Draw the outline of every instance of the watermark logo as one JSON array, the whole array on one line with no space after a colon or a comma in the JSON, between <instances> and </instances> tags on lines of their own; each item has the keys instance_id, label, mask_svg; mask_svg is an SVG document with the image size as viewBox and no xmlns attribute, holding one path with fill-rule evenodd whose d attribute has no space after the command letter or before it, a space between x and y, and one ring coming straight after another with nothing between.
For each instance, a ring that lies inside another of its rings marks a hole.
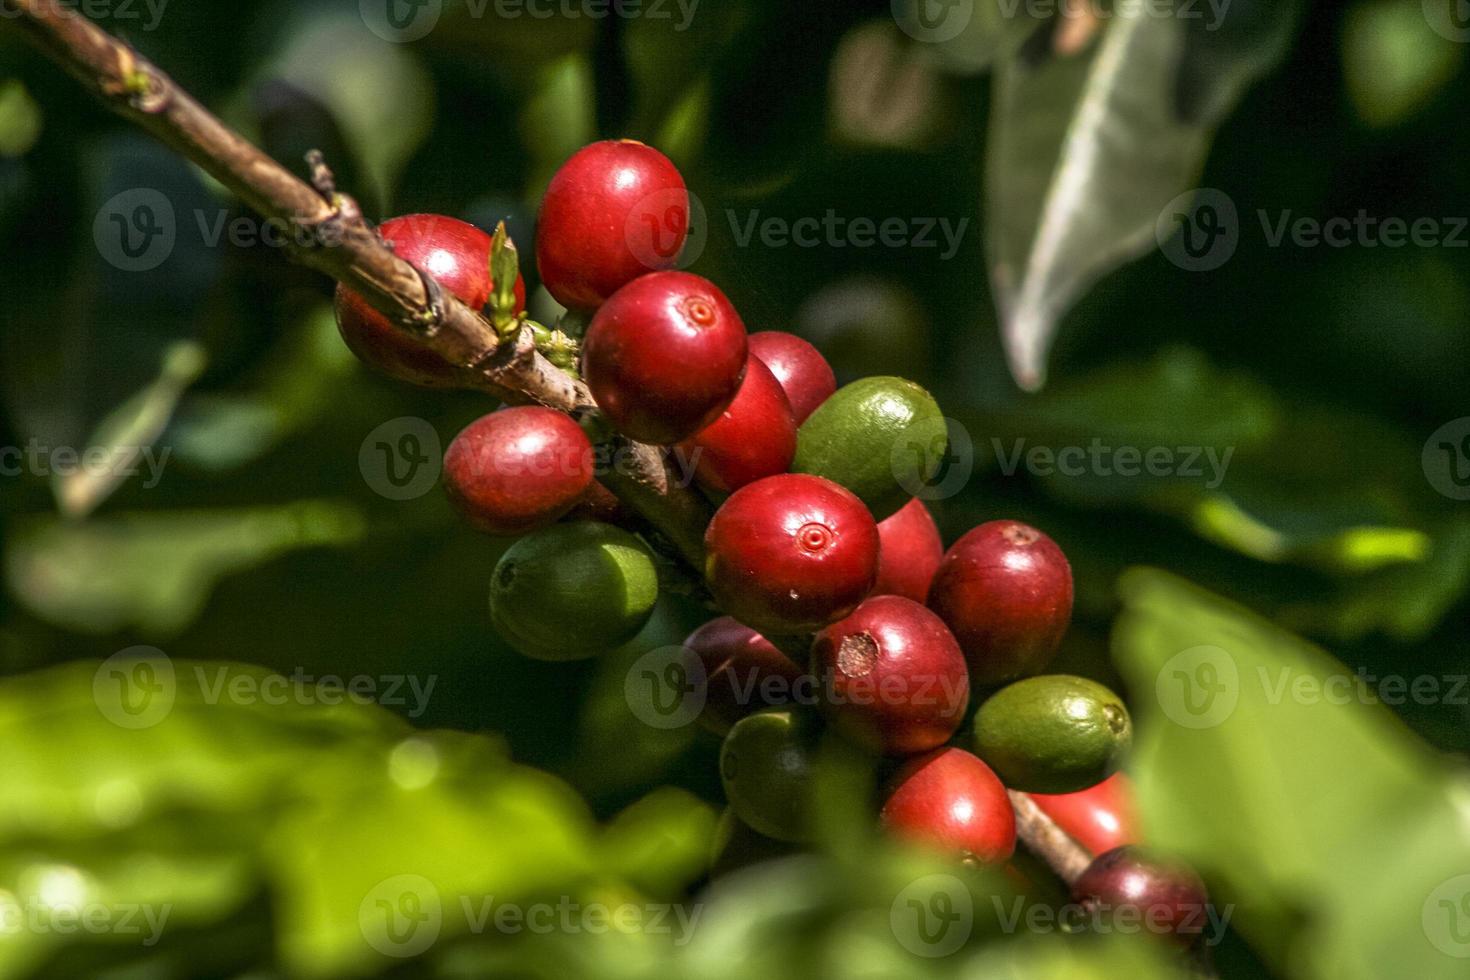
<instances>
[{"instance_id":1,"label":"watermark logo","mask_svg":"<svg viewBox=\"0 0 1470 980\"><path fill-rule=\"evenodd\" d=\"M94 241L102 257L113 266L125 272L145 272L155 269L168 259L172 253L177 239L177 221L172 203L162 192L151 188L136 188L116 194L102 206L94 219L93 232Z\"/></svg>"},{"instance_id":2,"label":"watermark logo","mask_svg":"<svg viewBox=\"0 0 1470 980\"><path fill-rule=\"evenodd\" d=\"M1460 43L1470 43L1470 0L1423 0L1423 10L1426 20L1435 32L1448 40Z\"/></svg>"},{"instance_id":3,"label":"watermark logo","mask_svg":"<svg viewBox=\"0 0 1470 980\"><path fill-rule=\"evenodd\" d=\"M119 27L130 32L136 30L151 32L159 26L170 0L46 0L41 6L81 15L95 22L116 21L123 23ZM21 9L10 6L0 6L0 19L14 19L23 16Z\"/></svg>"},{"instance_id":4,"label":"watermark logo","mask_svg":"<svg viewBox=\"0 0 1470 980\"><path fill-rule=\"evenodd\" d=\"M1158 673L1156 680L1156 694L1161 707L1170 720L1185 728L1200 729L1215 727L1228 720L1237 706L1240 690L1239 670L1234 658L1225 650L1217 646L1201 645L1182 651L1169 659Z\"/></svg>"},{"instance_id":5,"label":"watermark logo","mask_svg":"<svg viewBox=\"0 0 1470 980\"><path fill-rule=\"evenodd\" d=\"M1448 422L1433 433L1424 445L1421 456L1421 464L1427 480L1434 489L1446 497L1457 500L1470 500L1470 415Z\"/></svg>"},{"instance_id":6,"label":"watermark logo","mask_svg":"<svg viewBox=\"0 0 1470 980\"><path fill-rule=\"evenodd\" d=\"M688 268L702 255L707 243L709 228L708 214L701 199L691 192L671 188L655 192L642 198L629 213L625 225L625 239L634 257L647 269ZM686 229L681 237L680 229Z\"/></svg>"},{"instance_id":7,"label":"watermark logo","mask_svg":"<svg viewBox=\"0 0 1470 980\"><path fill-rule=\"evenodd\" d=\"M138 730L151 727L163 721L172 710L177 695L177 680L172 660L159 649L149 646L134 646L113 654L98 667L93 679L93 698L98 710L106 719L122 728Z\"/></svg>"},{"instance_id":8,"label":"watermark logo","mask_svg":"<svg viewBox=\"0 0 1470 980\"><path fill-rule=\"evenodd\" d=\"M383 955L399 958L409 958L423 953L438 939L443 923L443 909L440 895L433 883L423 876L412 874L402 874L383 880L367 893L360 904L358 916L360 931L370 947Z\"/></svg>"},{"instance_id":9,"label":"watermark logo","mask_svg":"<svg viewBox=\"0 0 1470 980\"><path fill-rule=\"evenodd\" d=\"M915 40L926 43L941 43L949 41L960 35L969 24L974 14L975 0L892 0L891 8L894 19L902 31Z\"/></svg>"},{"instance_id":10,"label":"watermark logo","mask_svg":"<svg viewBox=\"0 0 1470 980\"><path fill-rule=\"evenodd\" d=\"M361 445L359 453L359 467L367 486L389 500L404 501L418 498L429 492L439 481L443 454L438 433L428 421L418 417L400 417L384 423L370 432Z\"/></svg>"},{"instance_id":11,"label":"watermark logo","mask_svg":"<svg viewBox=\"0 0 1470 980\"><path fill-rule=\"evenodd\" d=\"M360 14L365 24L373 34L390 43L410 43L426 37L437 24L442 13L443 0L359 0Z\"/></svg>"},{"instance_id":12,"label":"watermark logo","mask_svg":"<svg viewBox=\"0 0 1470 980\"><path fill-rule=\"evenodd\" d=\"M893 444L890 451L891 470L899 483L910 496L927 501L948 499L962 491L973 473L975 460L974 445L967 429L955 419L924 419L907 429Z\"/></svg>"},{"instance_id":13,"label":"watermark logo","mask_svg":"<svg viewBox=\"0 0 1470 980\"><path fill-rule=\"evenodd\" d=\"M684 727L694 722L705 707L707 692L707 678L703 663L697 654L682 645L659 647L639 657L625 675L624 694L631 711L643 723L655 729L670 730Z\"/></svg>"},{"instance_id":14,"label":"watermark logo","mask_svg":"<svg viewBox=\"0 0 1470 980\"><path fill-rule=\"evenodd\" d=\"M1188 271L1209 271L1221 267L1232 257L1238 245L1240 232L1238 212L1232 199L1222 191L1212 188L1201 188L1180 194L1168 203L1158 216L1155 227L1156 239L1163 254L1175 265Z\"/></svg>"},{"instance_id":15,"label":"watermark logo","mask_svg":"<svg viewBox=\"0 0 1470 980\"><path fill-rule=\"evenodd\" d=\"M1422 907L1421 922L1424 933L1434 947L1446 955L1457 958L1470 958L1470 873L1446 880L1433 890L1426 899Z\"/></svg>"},{"instance_id":16,"label":"watermark logo","mask_svg":"<svg viewBox=\"0 0 1470 980\"><path fill-rule=\"evenodd\" d=\"M890 907L890 927L895 937L903 947L913 954L928 958L941 958L952 954L961 948L971 935L974 927L973 899L968 887L956 876L945 874L932 874L912 882L896 896Z\"/></svg>"}]
</instances>

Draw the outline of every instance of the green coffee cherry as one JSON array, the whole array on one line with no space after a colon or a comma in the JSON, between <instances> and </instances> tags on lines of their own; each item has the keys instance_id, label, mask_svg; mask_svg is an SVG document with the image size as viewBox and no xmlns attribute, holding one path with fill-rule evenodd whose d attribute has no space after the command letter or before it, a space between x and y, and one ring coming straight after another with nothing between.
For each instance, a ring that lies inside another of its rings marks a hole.
<instances>
[{"instance_id":1,"label":"green coffee cherry","mask_svg":"<svg viewBox=\"0 0 1470 980\"><path fill-rule=\"evenodd\" d=\"M495 628L510 645L527 657L540 660L561 661L583 659L617 647L637 634L650 617L659 593L656 569L646 546L634 535L608 524L579 522L554 526L522 538L507 550L493 572L490 591L490 611Z\"/></svg>"},{"instance_id":2,"label":"green coffee cherry","mask_svg":"<svg viewBox=\"0 0 1470 980\"><path fill-rule=\"evenodd\" d=\"M799 842L808 837L806 800L812 780L816 747L816 721L808 712L786 708L773 708L758 712L736 722L726 737L720 753L720 771L727 798L734 813L755 831L780 841Z\"/></svg>"},{"instance_id":3,"label":"green coffee cherry","mask_svg":"<svg viewBox=\"0 0 1470 980\"><path fill-rule=\"evenodd\" d=\"M1042 675L1011 684L990 697L976 714L974 740L977 754L993 768L1011 790L1041 793L1071 793L1090 787L1115 772L1131 743L1131 719L1120 698L1108 688L1088 679L1067 675Z\"/></svg>"},{"instance_id":4,"label":"green coffee cherry","mask_svg":"<svg viewBox=\"0 0 1470 980\"><path fill-rule=\"evenodd\" d=\"M826 400L799 429L797 451L791 472L821 476L848 488L862 500L879 522L893 514L914 497L936 471L948 448L944 418L934 398L921 386L899 377L868 377L843 387Z\"/></svg>"}]
</instances>

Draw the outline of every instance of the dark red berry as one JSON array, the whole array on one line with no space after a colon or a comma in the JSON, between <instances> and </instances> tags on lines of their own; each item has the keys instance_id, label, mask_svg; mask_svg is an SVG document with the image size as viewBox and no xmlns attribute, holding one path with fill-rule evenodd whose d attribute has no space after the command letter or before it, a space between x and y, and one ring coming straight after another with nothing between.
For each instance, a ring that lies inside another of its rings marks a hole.
<instances>
[{"instance_id":1,"label":"dark red berry","mask_svg":"<svg viewBox=\"0 0 1470 980\"><path fill-rule=\"evenodd\" d=\"M923 502L916 498L888 518L879 523L881 546L879 578L874 595L899 595L921 603L926 601L932 580L943 558L944 546L937 525Z\"/></svg>"},{"instance_id":2,"label":"dark red berry","mask_svg":"<svg viewBox=\"0 0 1470 980\"><path fill-rule=\"evenodd\" d=\"M444 458L444 486L451 502L477 528L491 534L518 535L547 526L568 512L584 498L593 482L594 462L591 443L578 425L562 413L544 407L518 407L499 410L470 423L451 443Z\"/></svg>"},{"instance_id":3,"label":"dark red berry","mask_svg":"<svg viewBox=\"0 0 1470 980\"><path fill-rule=\"evenodd\" d=\"M1016 832L1014 811L1002 782L980 758L957 748L940 748L906 762L893 777L880 817L882 825L895 836L945 851L963 859L987 864L1005 861L1015 852Z\"/></svg>"},{"instance_id":4,"label":"dark red berry","mask_svg":"<svg viewBox=\"0 0 1470 980\"><path fill-rule=\"evenodd\" d=\"M837 388L833 370L817 348L805 340L792 334L778 331L763 331L751 335L749 339L750 351L769 368L786 393L798 425L804 422Z\"/></svg>"},{"instance_id":5,"label":"dark red berry","mask_svg":"<svg viewBox=\"0 0 1470 980\"><path fill-rule=\"evenodd\" d=\"M1040 673L1051 661L1069 625L1073 598L1071 569L1061 549L1045 533L1020 522L1005 520L985 523L965 534L945 555L931 585L927 604L947 623L970 663L972 684L993 685Z\"/></svg>"},{"instance_id":6,"label":"dark red berry","mask_svg":"<svg viewBox=\"0 0 1470 980\"><path fill-rule=\"evenodd\" d=\"M674 267L688 232L689 204L684 181L673 163L655 148L630 140L610 140L590 144L574 154L553 176L541 204L536 243L537 263L543 284L557 301L568 308L586 310L596 308L620 288L647 272Z\"/></svg>"},{"instance_id":7,"label":"dark red berry","mask_svg":"<svg viewBox=\"0 0 1470 980\"><path fill-rule=\"evenodd\" d=\"M396 255L434 277L440 286L477 311L489 301L493 287L489 266L492 238L474 225L443 215L418 214L389 219L379 227L380 236L392 245ZM338 285L335 303L339 331L350 350L362 361L391 377L428 387L447 387L456 385L459 369L393 326L389 319L371 307L359 294ZM515 289L517 310L525 308L525 281L518 278Z\"/></svg>"},{"instance_id":8,"label":"dark red berry","mask_svg":"<svg viewBox=\"0 0 1470 980\"><path fill-rule=\"evenodd\" d=\"M1179 864L1167 864L1147 859L1135 847L1119 847L1097 856L1072 885L1072 895L1091 915L1109 919L1123 909L1133 927L1168 936L1190 944L1202 935L1209 921L1208 897L1204 884L1192 870Z\"/></svg>"},{"instance_id":9,"label":"dark red berry","mask_svg":"<svg viewBox=\"0 0 1470 980\"><path fill-rule=\"evenodd\" d=\"M757 481L737 491L720 507L706 532L706 576L714 597L729 614L756 629L773 634L811 633L851 613L870 592L876 579L879 547L877 527L866 507L848 490L821 477L785 474Z\"/></svg>"},{"instance_id":10,"label":"dark red berry","mask_svg":"<svg viewBox=\"0 0 1470 980\"><path fill-rule=\"evenodd\" d=\"M796 452L797 426L784 392L772 373L758 358L748 357L743 381L737 395L716 421L679 446L679 452L695 466L696 479L705 488L721 493L729 493L761 478L786 472Z\"/></svg>"},{"instance_id":11,"label":"dark red berry","mask_svg":"<svg viewBox=\"0 0 1470 980\"><path fill-rule=\"evenodd\" d=\"M1118 772L1092 787L1076 792L1064 794L1029 794L1039 808L1063 830L1091 853L1098 854L1139 841L1130 784L1123 772Z\"/></svg>"},{"instance_id":12,"label":"dark red berry","mask_svg":"<svg viewBox=\"0 0 1470 980\"><path fill-rule=\"evenodd\" d=\"M812 648L812 672L822 693L821 711L835 731L863 747L889 755L908 755L930 750L945 743L959 727L970 697L966 663L957 643L939 618L923 606L907 598L892 595L869 598L852 614L818 633Z\"/></svg>"},{"instance_id":13,"label":"dark red berry","mask_svg":"<svg viewBox=\"0 0 1470 980\"><path fill-rule=\"evenodd\" d=\"M747 337L740 317L723 293L706 279L683 271L652 272L632 282L603 304L590 323L584 342L584 373L594 399L616 428L633 439L658 444L673 444L711 425L735 397L743 377L747 358Z\"/></svg>"},{"instance_id":14,"label":"dark red berry","mask_svg":"<svg viewBox=\"0 0 1470 980\"><path fill-rule=\"evenodd\" d=\"M763 708L789 703L802 675L800 667L757 632L726 615L706 623L685 639L684 646L699 657L705 673L705 702L698 720L711 732L723 736L736 721Z\"/></svg>"}]
</instances>

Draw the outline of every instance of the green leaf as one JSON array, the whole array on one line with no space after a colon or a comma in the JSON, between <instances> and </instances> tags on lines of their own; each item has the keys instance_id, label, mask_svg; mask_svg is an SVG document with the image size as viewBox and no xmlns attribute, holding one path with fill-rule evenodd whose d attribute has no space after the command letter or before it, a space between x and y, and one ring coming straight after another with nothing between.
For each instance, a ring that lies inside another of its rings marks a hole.
<instances>
[{"instance_id":1,"label":"green leaf","mask_svg":"<svg viewBox=\"0 0 1470 980\"><path fill-rule=\"evenodd\" d=\"M128 513L76 525L42 515L17 521L5 560L5 578L13 594L35 614L63 628L91 634L106 634L132 628L151 636L169 636L182 630L199 615L216 584L225 577L255 567L291 550L324 546L346 546L361 539L366 520L356 507L342 502L307 500L279 506L231 510Z\"/></svg>"},{"instance_id":2,"label":"green leaf","mask_svg":"<svg viewBox=\"0 0 1470 980\"><path fill-rule=\"evenodd\" d=\"M1465 46L1426 28L1424 0L1367 0L1350 9L1343 26L1342 49L1346 90L1360 117L1372 126L1387 127L1404 120L1423 107L1456 75L1464 60Z\"/></svg>"},{"instance_id":3,"label":"green leaf","mask_svg":"<svg viewBox=\"0 0 1470 980\"><path fill-rule=\"evenodd\" d=\"M1092 56L1052 58L1039 64L1021 56L1008 59L998 73L991 119L991 150L987 156L986 195L991 273L1002 321L1002 334L1012 371L1021 387L1034 391L1044 384L1047 354L1062 316L1099 278L1153 246L1157 222L1166 205L1191 186L1202 166L1213 131L1246 84L1275 59L1290 26L1294 4L1280 4L1273 16L1275 29L1256 42L1233 49L1216 44L1208 91L1179 102L1182 81L1190 78L1185 57L1201 57L1183 18L1160 16L1129 4L1112 15ZM1227 35L1235 21L1228 17L1218 29Z\"/></svg>"},{"instance_id":4,"label":"green leaf","mask_svg":"<svg viewBox=\"0 0 1470 980\"><path fill-rule=\"evenodd\" d=\"M717 816L713 806L684 791L663 786L618 814L604 831L598 846L602 859L615 877L634 883L650 894L665 896L677 894L704 874L713 842Z\"/></svg>"},{"instance_id":5,"label":"green leaf","mask_svg":"<svg viewBox=\"0 0 1470 980\"><path fill-rule=\"evenodd\" d=\"M1470 782L1406 729L1346 667L1318 649L1246 611L1162 572L1140 569L1126 575L1121 586L1124 609L1114 636L1114 654L1131 687L1138 737L1132 764L1146 836L1156 847L1179 854L1208 874L1217 907L1232 907L1234 925L1282 975L1343 979L1401 976L1431 979L1463 976L1465 947L1446 912L1470 895ZM1393 854L1393 874L1383 873L1386 853Z\"/></svg>"}]
</instances>

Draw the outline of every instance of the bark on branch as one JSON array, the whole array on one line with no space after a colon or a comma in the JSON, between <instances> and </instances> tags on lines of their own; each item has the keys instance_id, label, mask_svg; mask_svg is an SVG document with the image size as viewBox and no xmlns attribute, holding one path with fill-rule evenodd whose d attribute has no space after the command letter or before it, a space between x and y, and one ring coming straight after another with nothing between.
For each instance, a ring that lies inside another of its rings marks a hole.
<instances>
[{"instance_id":1,"label":"bark on branch","mask_svg":"<svg viewBox=\"0 0 1470 980\"><path fill-rule=\"evenodd\" d=\"M309 233L287 244L293 258L356 291L400 329L463 370L465 387L479 389L512 404L539 404L574 414L596 410L587 388L537 353L526 330L514 343L502 343L487 318L462 303L388 248L351 198L326 183L313 188L228 127L143 56L56 0L0 0L0 22L10 21L52 59L90 88L112 109L212 175L263 217L289 222ZM657 447L625 442L615 455L621 464L600 477L608 487L661 532L697 570L702 570L703 532L710 516L704 499L685 485Z\"/></svg>"}]
</instances>

